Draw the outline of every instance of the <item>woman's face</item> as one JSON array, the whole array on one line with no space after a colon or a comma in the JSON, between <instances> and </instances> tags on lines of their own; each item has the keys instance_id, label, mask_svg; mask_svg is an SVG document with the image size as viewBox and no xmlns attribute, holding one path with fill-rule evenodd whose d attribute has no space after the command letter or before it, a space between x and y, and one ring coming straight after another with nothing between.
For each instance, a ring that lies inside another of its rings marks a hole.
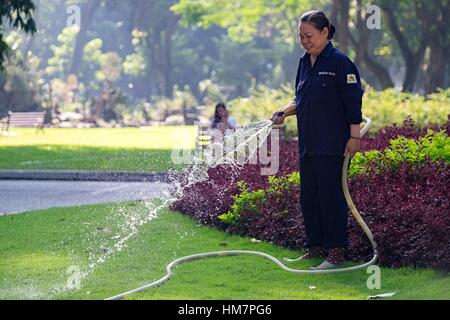
<instances>
[{"instance_id":1,"label":"woman's face","mask_svg":"<svg viewBox=\"0 0 450 320\"><path fill-rule=\"evenodd\" d=\"M300 22L298 30L299 37L299 41L308 53L315 56L321 52L321 50L325 47L328 42L328 28L325 27L322 31L319 30L311 24L306 22Z\"/></svg>"},{"instance_id":2,"label":"woman's face","mask_svg":"<svg viewBox=\"0 0 450 320\"><path fill-rule=\"evenodd\" d=\"M226 109L222 107L219 107L218 110L218 115L222 118L226 117L228 114Z\"/></svg>"}]
</instances>

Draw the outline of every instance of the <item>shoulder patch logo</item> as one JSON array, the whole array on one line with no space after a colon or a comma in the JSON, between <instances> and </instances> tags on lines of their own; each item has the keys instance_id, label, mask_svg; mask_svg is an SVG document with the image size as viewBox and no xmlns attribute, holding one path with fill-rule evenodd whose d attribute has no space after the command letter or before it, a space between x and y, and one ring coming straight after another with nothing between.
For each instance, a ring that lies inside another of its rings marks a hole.
<instances>
[{"instance_id":1,"label":"shoulder patch logo","mask_svg":"<svg viewBox=\"0 0 450 320\"><path fill-rule=\"evenodd\" d=\"M347 84L353 83L357 83L356 75L354 74L347 74Z\"/></svg>"}]
</instances>

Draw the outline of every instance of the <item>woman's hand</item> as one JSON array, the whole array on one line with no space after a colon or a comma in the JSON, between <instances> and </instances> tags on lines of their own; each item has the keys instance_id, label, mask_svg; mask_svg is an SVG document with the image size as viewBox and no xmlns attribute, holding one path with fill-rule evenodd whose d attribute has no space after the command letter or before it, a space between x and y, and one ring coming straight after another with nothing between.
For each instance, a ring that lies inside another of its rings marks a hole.
<instances>
[{"instance_id":1,"label":"woman's hand","mask_svg":"<svg viewBox=\"0 0 450 320\"><path fill-rule=\"evenodd\" d=\"M272 120L278 113L282 112L282 115L276 117L274 124L277 125L283 124L286 117L286 116L285 112L280 111L282 110L278 110L273 112L270 119Z\"/></svg>"},{"instance_id":2,"label":"woman's hand","mask_svg":"<svg viewBox=\"0 0 450 320\"><path fill-rule=\"evenodd\" d=\"M345 157L348 153L352 158L355 154L355 153L359 151L360 149L360 139L350 138L347 143L344 154Z\"/></svg>"}]
</instances>

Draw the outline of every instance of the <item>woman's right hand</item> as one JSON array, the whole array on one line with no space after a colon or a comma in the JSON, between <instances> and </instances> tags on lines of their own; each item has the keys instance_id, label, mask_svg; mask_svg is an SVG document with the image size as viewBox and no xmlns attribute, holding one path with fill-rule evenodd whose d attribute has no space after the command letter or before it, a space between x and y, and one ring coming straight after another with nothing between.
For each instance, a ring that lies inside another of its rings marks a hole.
<instances>
[{"instance_id":1,"label":"woman's right hand","mask_svg":"<svg viewBox=\"0 0 450 320\"><path fill-rule=\"evenodd\" d=\"M273 112L270 119L273 120L276 115L277 117L276 118L274 122L275 125L278 125L283 124L286 116L287 115L283 112L282 114L282 115L277 116L277 114L283 111L279 110L278 110Z\"/></svg>"}]
</instances>

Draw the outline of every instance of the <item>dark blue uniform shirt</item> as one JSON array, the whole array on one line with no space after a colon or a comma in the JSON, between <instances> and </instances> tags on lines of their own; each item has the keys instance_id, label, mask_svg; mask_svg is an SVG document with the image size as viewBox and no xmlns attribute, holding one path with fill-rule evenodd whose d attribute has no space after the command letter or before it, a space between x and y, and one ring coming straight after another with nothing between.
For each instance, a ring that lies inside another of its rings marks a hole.
<instances>
[{"instance_id":1,"label":"dark blue uniform shirt","mask_svg":"<svg viewBox=\"0 0 450 320\"><path fill-rule=\"evenodd\" d=\"M301 156L325 155L332 156L340 156L344 154L346 144L350 136L350 125L362 123L362 114L361 110L363 90L357 68L346 55L334 47L330 41L317 58L313 66L311 66L310 56L307 52L300 60L297 71L295 87L295 95L297 122L299 134L299 148Z\"/></svg>"}]
</instances>

